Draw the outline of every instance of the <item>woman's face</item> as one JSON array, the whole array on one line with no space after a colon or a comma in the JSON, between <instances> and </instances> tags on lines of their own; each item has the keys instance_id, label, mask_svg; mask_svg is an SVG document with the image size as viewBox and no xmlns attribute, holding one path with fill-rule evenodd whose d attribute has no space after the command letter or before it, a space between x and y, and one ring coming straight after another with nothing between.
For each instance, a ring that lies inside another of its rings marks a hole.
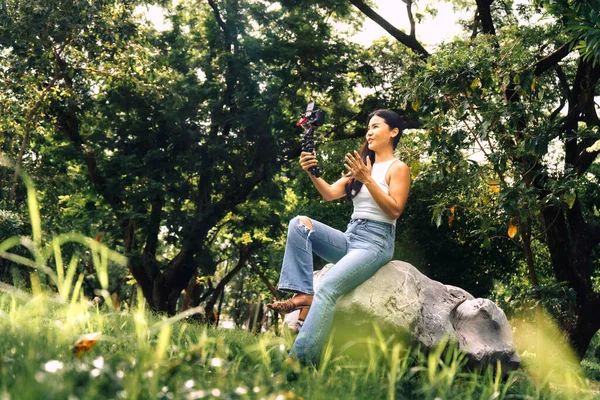
<instances>
[{"instance_id":1,"label":"woman's face","mask_svg":"<svg viewBox=\"0 0 600 400\"><path fill-rule=\"evenodd\" d=\"M393 149L393 137L398 134L398 129L391 129L384 119L376 115L370 119L366 136L366 138L368 145L368 149L376 152L385 149L387 145Z\"/></svg>"}]
</instances>

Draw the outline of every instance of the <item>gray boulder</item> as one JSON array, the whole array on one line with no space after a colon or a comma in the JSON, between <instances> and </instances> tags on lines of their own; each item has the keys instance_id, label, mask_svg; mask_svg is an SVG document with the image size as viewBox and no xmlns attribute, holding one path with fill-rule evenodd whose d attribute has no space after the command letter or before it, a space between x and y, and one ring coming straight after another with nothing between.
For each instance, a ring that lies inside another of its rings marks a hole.
<instances>
[{"instance_id":1,"label":"gray boulder","mask_svg":"<svg viewBox=\"0 0 600 400\"><path fill-rule=\"evenodd\" d=\"M503 311L488 299L476 299L463 289L438 282L428 278L407 262L391 261L364 283L338 300L335 314L336 326L340 323L347 327L342 330L348 332L360 332L359 327L371 326L374 322L384 331L397 333L401 336L407 336L412 342L419 343L427 348L431 348L446 338L457 343L459 348L466 353L472 366L495 365L498 359L502 364L503 370L514 370L519 366L520 360L513 341L512 330ZM283 325L296 333L301 326L297 319L299 312L287 314ZM329 264L314 274L314 286L317 291L321 278L333 264Z\"/></svg>"}]
</instances>

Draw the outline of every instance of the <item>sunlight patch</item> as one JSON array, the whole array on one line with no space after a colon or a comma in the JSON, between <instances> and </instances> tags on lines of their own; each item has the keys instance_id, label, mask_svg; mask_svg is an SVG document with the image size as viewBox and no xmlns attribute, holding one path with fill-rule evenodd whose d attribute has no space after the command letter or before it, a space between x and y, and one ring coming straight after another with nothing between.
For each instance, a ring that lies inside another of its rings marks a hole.
<instances>
[{"instance_id":1,"label":"sunlight patch","mask_svg":"<svg viewBox=\"0 0 600 400\"><path fill-rule=\"evenodd\" d=\"M579 361L573 350L565 340L564 336L554 321L545 314L542 323L535 324L530 321L536 321L536 316L532 315L525 318L520 318L511 323L514 328L515 340L518 350L522 356L523 364L529 375L541 386L547 385L551 388L563 392L570 398L577 398L576 393L588 387Z\"/></svg>"}]
</instances>

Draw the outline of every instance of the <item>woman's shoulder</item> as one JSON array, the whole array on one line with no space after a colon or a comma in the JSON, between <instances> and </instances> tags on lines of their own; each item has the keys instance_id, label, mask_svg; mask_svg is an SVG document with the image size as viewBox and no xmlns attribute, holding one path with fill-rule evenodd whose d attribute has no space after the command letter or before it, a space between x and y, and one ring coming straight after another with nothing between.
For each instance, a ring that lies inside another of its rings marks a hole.
<instances>
[{"instance_id":1,"label":"woman's shoulder","mask_svg":"<svg viewBox=\"0 0 600 400\"><path fill-rule=\"evenodd\" d=\"M400 160L396 159L391 165L389 169L391 173L401 172L399 173L405 172L409 172L409 168L407 164Z\"/></svg>"},{"instance_id":2,"label":"woman's shoulder","mask_svg":"<svg viewBox=\"0 0 600 400\"><path fill-rule=\"evenodd\" d=\"M400 160L396 159L390 166L387 172L386 177L386 181L389 183L392 177L399 179L406 175L410 176L410 172L409 168L407 164Z\"/></svg>"}]
</instances>

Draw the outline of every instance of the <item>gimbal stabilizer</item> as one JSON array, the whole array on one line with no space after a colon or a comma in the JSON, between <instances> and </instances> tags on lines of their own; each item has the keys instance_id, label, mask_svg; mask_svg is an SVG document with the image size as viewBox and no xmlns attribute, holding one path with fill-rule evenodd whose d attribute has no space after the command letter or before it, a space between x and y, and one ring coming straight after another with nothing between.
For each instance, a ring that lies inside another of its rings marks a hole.
<instances>
[{"instance_id":1,"label":"gimbal stabilizer","mask_svg":"<svg viewBox=\"0 0 600 400\"><path fill-rule=\"evenodd\" d=\"M314 154L315 150L314 141L314 130L324 123L325 114L321 109L314 110L315 103L313 101L307 105L306 111L302 114L301 119L297 122L296 126L301 126L306 130L302 139L302 151ZM321 177L322 172L318 166L311 166L308 171L316 177Z\"/></svg>"}]
</instances>

